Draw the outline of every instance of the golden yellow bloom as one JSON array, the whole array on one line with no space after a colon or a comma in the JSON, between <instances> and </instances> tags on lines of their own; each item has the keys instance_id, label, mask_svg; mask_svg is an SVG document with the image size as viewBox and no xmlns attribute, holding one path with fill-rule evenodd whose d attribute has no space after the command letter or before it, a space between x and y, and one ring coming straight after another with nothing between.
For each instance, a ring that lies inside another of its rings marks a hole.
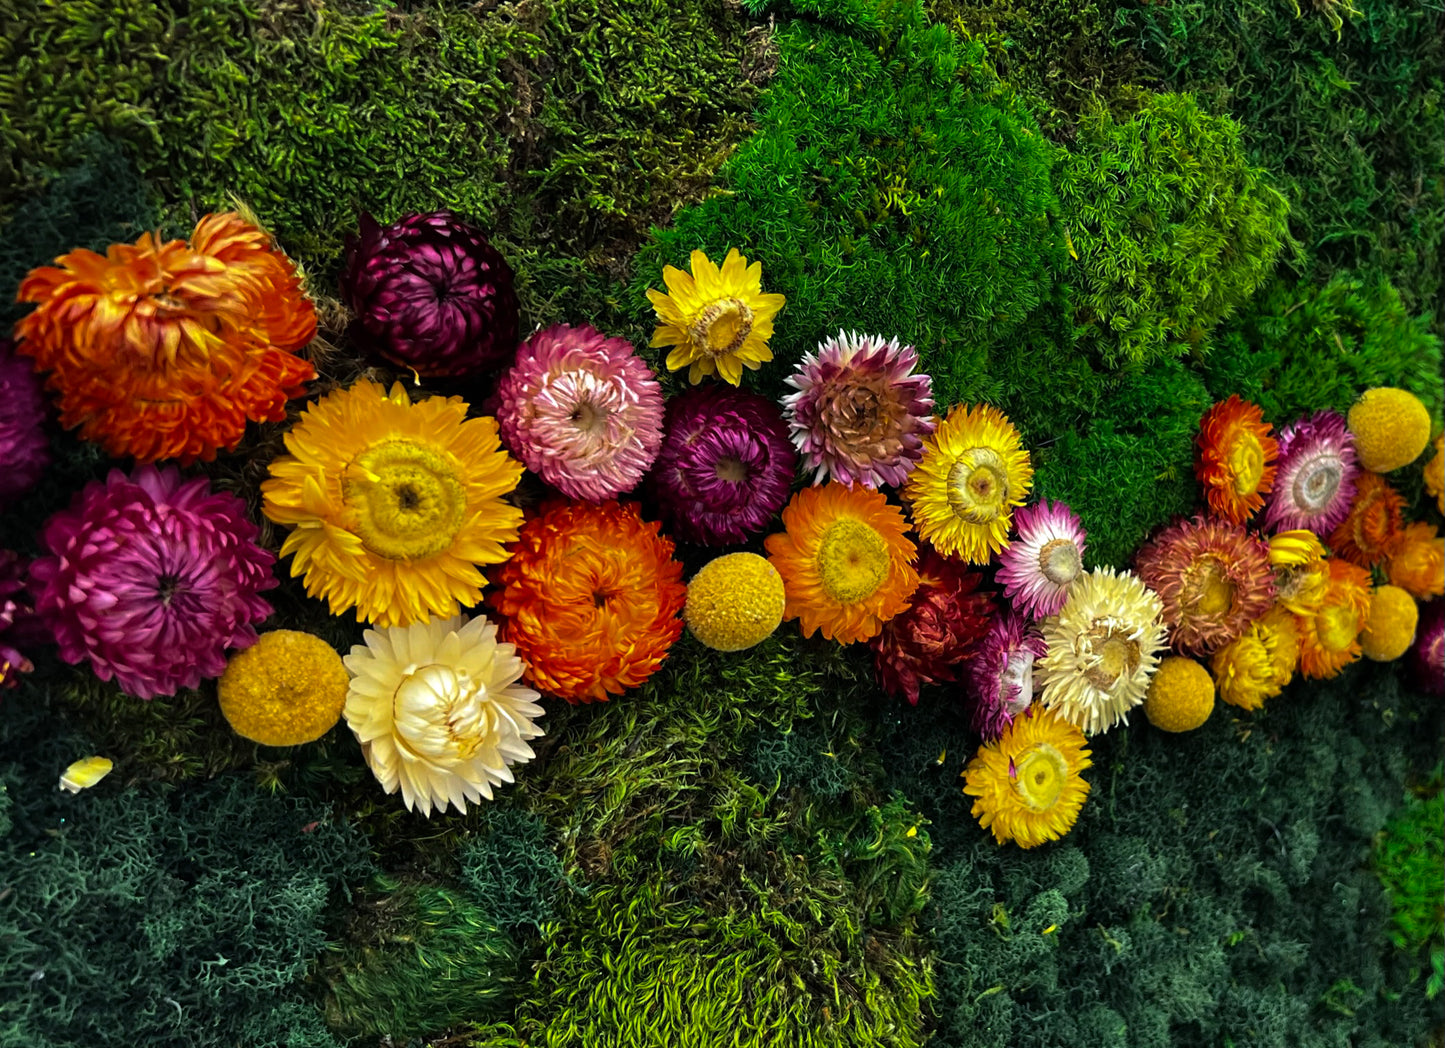
<instances>
[{"instance_id":1,"label":"golden yellow bloom","mask_svg":"<svg viewBox=\"0 0 1445 1048\"><path fill-rule=\"evenodd\" d=\"M723 652L737 651L752 647L773 633L782 620L786 603L786 593L781 575L769 561L753 553L741 552L716 558L703 566L688 584L683 617L690 631L705 646Z\"/></svg>"},{"instance_id":2,"label":"golden yellow bloom","mask_svg":"<svg viewBox=\"0 0 1445 1048\"><path fill-rule=\"evenodd\" d=\"M1341 559L1331 558L1325 562L1327 570L1325 595L1321 605L1314 615L1297 618L1301 641L1301 668L1306 678L1323 679L1334 677L1346 665L1359 659L1362 650L1358 637L1368 620L1370 607L1371 579L1368 571Z\"/></svg>"},{"instance_id":3,"label":"golden yellow bloom","mask_svg":"<svg viewBox=\"0 0 1445 1048\"><path fill-rule=\"evenodd\" d=\"M1386 567L1390 583L1407 591L1416 598L1424 599L1445 594L1445 540L1440 537L1434 525L1422 522L1416 522L1407 526L1401 533Z\"/></svg>"},{"instance_id":4,"label":"golden yellow bloom","mask_svg":"<svg viewBox=\"0 0 1445 1048\"><path fill-rule=\"evenodd\" d=\"M976 797L971 812L1000 844L1012 840L1025 849L1062 837L1073 827L1091 788L1080 773L1092 765L1083 732L1057 715L1034 704L1014 719L998 740L982 745L964 772L964 794Z\"/></svg>"},{"instance_id":5,"label":"golden yellow bloom","mask_svg":"<svg viewBox=\"0 0 1445 1048\"><path fill-rule=\"evenodd\" d=\"M1392 585L1382 585L1373 590L1367 623L1360 636L1361 646L1366 657L1374 661L1392 661L1402 656L1413 644L1419 617L1417 604L1412 596L1404 590Z\"/></svg>"},{"instance_id":6,"label":"golden yellow bloom","mask_svg":"<svg viewBox=\"0 0 1445 1048\"><path fill-rule=\"evenodd\" d=\"M1170 656L1163 659L1150 683L1144 704L1146 717L1155 728L1174 733L1192 731L1206 722L1214 708L1215 686L1209 674L1201 664L1192 659L1178 656Z\"/></svg>"},{"instance_id":7,"label":"golden yellow bloom","mask_svg":"<svg viewBox=\"0 0 1445 1048\"><path fill-rule=\"evenodd\" d=\"M1099 568L1075 578L1060 614L1044 620L1043 631L1048 651L1036 665L1044 704L1091 735L1108 730L1144 700L1150 678L1156 669L1166 633L1161 599L1131 572L1118 573L1112 568Z\"/></svg>"},{"instance_id":8,"label":"golden yellow bloom","mask_svg":"<svg viewBox=\"0 0 1445 1048\"><path fill-rule=\"evenodd\" d=\"M1246 710L1259 709L1267 699L1278 695L1293 676L1299 660L1300 640L1296 616L1287 609L1278 605L1249 626L1241 637L1214 654L1211 665L1219 697L1225 702Z\"/></svg>"},{"instance_id":9,"label":"golden yellow bloom","mask_svg":"<svg viewBox=\"0 0 1445 1048\"><path fill-rule=\"evenodd\" d=\"M1439 511L1445 515L1445 433L1435 439L1435 452L1424 468L1423 477L1426 490L1436 498Z\"/></svg>"},{"instance_id":10,"label":"golden yellow bloom","mask_svg":"<svg viewBox=\"0 0 1445 1048\"><path fill-rule=\"evenodd\" d=\"M59 784L59 789L74 794L95 785L109 774L113 769L113 763L110 759L99 756L93 756L74 761L62 774Z\"/></svg>"},{"instance_id":11,"label":"golden yellow bloom","mask_svg":"<svg viewBox=\"0 0 1445 1048\"><path fill-rule=\"evenodd\" d=\"M1367 390L1349 410L1347 424L1355 439L1355 448L1359 463L1364 469L1378 473L1387 473L1413 462L1425 449L1428 443L1431 424L1429 413L1423 404L1414 394L1402 389L1383 387Z\"/></svg>"},{"instance_id":12,"label":"golden yellow bloom","mask_svg":"<svg viewBox=\"0 0 1445 1048\"><path fill-rule=\"evenodd\" d=\"M1323 565L1326 552L1322 543L1314 533L1304 529L1281 531L1269 540L1269 556L1275 577L1277 602L1295 615L1311 615L1318 609L1324 597L1327 573Z\"/></svg>"},{"instance_id":13,"label":"golden yellow bloom","mask_svg":"<svg viewBox=\"0 0 1445 1048\"><path fill-rule=\"evenodd\" d=\"M1017 430L1003 413L988 405L969 407L958 405L924 443L923 458L908 480L903 494L920 535L944 555L958 555L975 564L987 564L993 554L1007 547L1013 509L1023 504L1031 488L1033 471Z\"/></svg>"},{"instance_id":14,"label":"golden yellow bloom","mask_svg":"<svg viewBox=\"0 0 1445 1048\"><path fill-rule=\"evenodd\" d=\"M271 479L263 483L264 511L269 520L294 527L281 549L282 557L293 553L292 576L304 574L308 594L328 600L333 615L356 607L358 619L384 626L426 621L433 616L449 616L478 603L485 580L477 566L506 560L505 544L516 540L523 514L501 498L515 488L524 468L501 449L494 418L466 418L468 405L458 397L436 397L413 404L399 382L388 395L379 384L364 380L345 390L335 390L307 409L285 439L289 453L270 464Z\"/></svg>"},{"instance_id":15,"label":"golden yellow bloom","mask_svg":"<svg viewBox=\"0 0 1445 1048\"><path fill-rule=\"evenodd\" d=\"M668 265L662 272L668 294L651 289L646 292L660 322L650 343L653 348L673 346L666 362L669 371L689 367L689 381L694 384L715 373L733 385L739 385L744 367L755 370L773 357L768 342L773 332L773 319L785 303L785 296L761 292L761 262L751 264L734 247L720 269L700 249L691 252L691 274Z\"/></svg>"},{"instance_id":16,"label":"golden yellow bloom","mask_svg":"<svg viewBox=\"0 0 1445 1048\"><path fill-rule=\"evenodd\" d=\"M340 655L324 640L306 632L277 630L262 634L257 643L233 656L218 683L219 705L230 726L242 737L269 746L294 746L320 739L339 721L350 681Z\"/></svg>"},{"instance_id":17,"label":"golden yellow bloom","mask_svg":"<svg viewBox=\"0 0 1445 1048\"><path fill-rule=\"evenodd\" d=\"M768 536L765 542L771 561L783 578L786 594L785 619L798 619L806 637L820 630L825 637L845 644L872 638L881 631L884 623L908 608L919 579L915 569L916 547L906 536L907 524L898 508L888 504L884 495L861 487L850 489L834 481L823 486L806 488L795 494L781 515L787 532Z\"/></svg>"}]
</instances>

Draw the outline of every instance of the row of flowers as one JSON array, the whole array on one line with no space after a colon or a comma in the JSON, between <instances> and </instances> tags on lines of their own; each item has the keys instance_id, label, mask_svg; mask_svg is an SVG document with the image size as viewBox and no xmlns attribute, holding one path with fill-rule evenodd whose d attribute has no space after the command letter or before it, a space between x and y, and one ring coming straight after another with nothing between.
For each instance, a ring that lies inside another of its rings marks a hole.
<instances>
[{"instance_id":1,"label":"row of flowers","mask_svg":"<svg viewBox=\"0 0 1445 1048\"><path fill-rule=\"evenodd\" d=\"M749 648L794 619L805 635L870 645L882 687L915 704L924 684L953 685L983 745L964 773L976 816L996 837L1029 847L1068 832L1086 795L1087 735L1109 730L1140 704L1157 728L1188 731L1207 720L1216 699L1256 709L1296 674L1326 678L1361 656L1393 660L1413 647L1427 686L1442 688L1440 601L1419 630L1416 600L1442 595L1445 543L1430 524L1403 522L1404 501L1382 475L1422 456L1432 425L1422 404L1403 390L1369 390L1346 418L1324 411L1273 434L1256 407L1231 397L1202 419L1197 467L1208 513L1167 526L1139 551L1134 571L1083 570L1087 535L1063 503L1028 503L1034 474L1019 433L996 407L960 405L939 420L914 348L883 337L840 332L803 359L781 404L732 386L764 361L782 296L762 293L761 267L732 250L720 267L694 251L689 272L666 267L653 342L697 386L670 400L631 345L585 325L548 327L520 343L510 269L477 231L440 212L381 227L366 218L342 279L357 344L423 375L454 376L501 369L483 416L459 397L413 398L364 379L306 406L261 487L265 517L290 529L280 551L312 596L375 626L344 660L320 638L282 629L257 636L277 577L240 500L152 461L208 459L239 441L248 419L278 421L315 371L294 353L315 335L315 313L289 260L240 215L206 216L188 243L145 237L101 255L79 250L31 273L20 293L37 308L17 325L18 351L49 375L64 426L142 464L89 485L44 525L36 561L0 554L0 684L28 666L20 649L50 637L63 657L145 699L218 677L221 709L238 733L269 746L319 739L344 715L382 786L425 814L486 798L534 753L540 692L574 703L607 700L647 681L687 626L703 644L726 652ZM0 350L0 448L12 465L0 494L17 495L44 469L43 396L29 365ZM734 552L712 559L685 586L672 541L723 548L758 538L781 512L783 530L764 537L767 556ZM526 469L559 493L526 515L509 500ZM1425 481L1439 498L1445 459L1438 444ZM661 519L648 522L630 493L643 494ZM800 463L814 484L791 492Z\"/></svg>"}]
</instances>

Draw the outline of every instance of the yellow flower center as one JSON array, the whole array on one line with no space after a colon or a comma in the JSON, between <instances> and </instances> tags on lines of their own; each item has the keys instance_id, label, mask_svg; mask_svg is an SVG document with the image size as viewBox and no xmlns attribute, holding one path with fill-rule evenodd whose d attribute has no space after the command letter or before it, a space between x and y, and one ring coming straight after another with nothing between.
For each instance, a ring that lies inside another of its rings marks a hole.
<instances>
[{"instance_id":1,"label":"yellow flower center","mask_svg":"<svg viewBox=\"0 0 1445 1048\"><path fill-rule=\"evenodd\" d=\"M1348 649L1359 634L1359 621L1354 612L1348 607L1336 606L1328 606L1321 609L1316 616L1316 632L1321 646L1332 652L1339 652Z\"/></svg>"},{"instance_id":2,"label":"yellow flower center","mask_svg":"<svg viewBox=\"0 0 1445 1048\"><path fill-rule=\"evenodd\" d=\"M731 482L745 482L748 478L748 470L738 458L731 456L727 456L720 459L715 466L715 474L719 480Z\"/></svg>"},{"instance_id":3,"label":"yellow flower center","mask_svg":"<svg viewBox=\"0 0 1445 1048\"><path fill-rule=\"evenodd\" d=\"M1054 747L1046 743L1036 743L1013 763L1013 785L1021 803L1031 811L1044 812L1052 808L1057 801L1068 780L1068 764L1063 755Z\"/></svg>"},{"instance_id":4,"label":"yellow flower center","mask_svg":"<svg viewBox=\"0 0 1445 1048\"><path fill-rule=\"evenodd\" d=\"M452 464L443 455L419 443L399 439L376 445L359 454L347 467L343 475L343 498L354 520L354 530L371 553L393 560L421 560L448 549L464 521L467 507L466 492Z\"/></svg>"},{"instance_id":5,"label":"yellow flower center","mask_svg":"<svg viewBox=\"0 0 1445 1048\"><path fill-rule=\"evenodd\" d=\"M753 325L753 313L746 303L736 298L725 298L712 303L704 309L690 327L689 334L694 345L714 358L737 352L751 333Z\"/></svg>"},{"instance_id":6,"label":"yellow flower center","mask_svg":"<svg viewBox=\"0 0 1445 1048\"><path fill-rule=\"evenodd\" d=\"M1096 626L1085 634L1096 657L1096 661L1084 674L1085 679L1093 686L1103 691L1110 691L1121 677L1133 675L1139 666L1141 655L1138 643L1127 635L1107 626Z\"/></svg>"},{"instance_id":7,"label":"yellow flower center","mask_svg":"<svg viewBox=\"0 0 1445 1048\"><path fill-rule=\"evenodd\" d=\"M1001 456L991 447L972 448L961 454L950 469L947 482L949 504L957 517L968 523L978 525L987 524L999 517L1006 507L1009 493L1007 467Z\"/></svg>"},{"instance_id":8,"label":"yellow flower center","mask_svg":"<svg viewBox=\"0 0 1445 1048\"><path fill-rule=\"evenodd\" d=\"M1233 476L1235 493L1241 497L1257 492L1265 467L1265 459L1263 449L1256 435L1245 430L1237 436L1228 454L1228 465Z\"/></svg>"},{"instance_id":9,"label":"yellow flower center","mask_svg":"<svg viewBox=\"0 0 1445 1048\"><path fill-rule=\"evenodd\" d=\"M1081 562L1077 546L1072 540L1057 538L1049 541L1042 546L1039 553L1039 565L1041 573L1054 585L1063 586L1071 583L1081 570Z\"/></svg>"},{"instance_id":10,"label":"yellow flower center","mask_svg":"<svg viewBox=\"0 0 1445 1048\"><path fill-rule=\"evenodd\" d=\"M1188 609L1205 616L1217 616L1228 612L1235 600L1235 586L1228 578L1218 557L1207 556L1191 565L1184 602Z\"/></svg>"},{"instance_id":11,"label":"yellow flower center","mask_svg":"<svg viewBox=\"0 0 1445 1048\"><path fill-rule=\"evenodd\" d=\"M831 599L842 605L852 604L870 597L885 581L891 563L884 538L865 523L851 518L840 518L829 525L822 538L816 558L816 564L822 588Z\"/></svg>"}]
</instances>

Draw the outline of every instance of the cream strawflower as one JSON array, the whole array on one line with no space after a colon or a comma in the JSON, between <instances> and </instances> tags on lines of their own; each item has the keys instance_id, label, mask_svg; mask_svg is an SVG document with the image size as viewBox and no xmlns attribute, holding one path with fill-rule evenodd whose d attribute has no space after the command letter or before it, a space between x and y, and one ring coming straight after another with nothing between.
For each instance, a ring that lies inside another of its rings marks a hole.
<instances>
[{"instance_id":1,"label":"cream strawflower","mask_svg":"<svg viewBox=\"0 0 1445 1048\"><path fill-rule=\"evenodd\" d=\"M434 805L439 814L450 805L465 813L467 803L492 798L492 787L514 781L509 765L528 762L535 754L525 741L545 734L533 719L542 715L538 692L517 683L525 669L512 644L498 642L496 627L482 615L472 619L460 617L365 632L365 645L356 645L343 661L352 678L343 713L377 779L389 794L400 789L407 808L429 816Z\"/></svg>"}]
</instances>

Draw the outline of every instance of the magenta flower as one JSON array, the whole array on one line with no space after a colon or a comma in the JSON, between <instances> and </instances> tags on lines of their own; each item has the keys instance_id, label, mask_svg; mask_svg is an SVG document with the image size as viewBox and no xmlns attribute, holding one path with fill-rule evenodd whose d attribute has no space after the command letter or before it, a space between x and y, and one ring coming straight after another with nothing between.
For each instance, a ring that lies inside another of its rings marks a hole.
<instances>
[{"instance_id":1,"label":"magenta flower","mask_svg":"<svg viewBox=\"0 0 1445 1048\"><path fill-rule=\"evenodd\" d=\"M793 440L807 468L817 471L813 482L820 485L831 476L840 483L875 488L883 484L899 486L922 456L922 439L933 432L931 380L926 374L912 374L919 360L913 347L877 336L841 332L820 344L816 353L805 355L799 370L785 381L799 391L782 399Z\"/></svg>"},{"instance_id":2,"label":"magenta flower","mask_svg":"<svg viewBox=\"0 0 1445 1048\"><path fill-rule=\"evenodd\" d=\"M1265 529L1276 531L1306 529L1326 537L1348 515L1355 492L1355 479L1359 472L1353 438L1342 415L1331 411L1321 411L1282 429L1279 439L1279 457L1274 485L1266 504Z\"/></svg>"},{"instance_id":3,"label":"magenta flower","mask_svg":"<svg viewBox=\"0 0 1445 1048\"><path fill-rule=\"evenodd\" d=\"M1045 501L1019 508L1014 515L1018 535L1001 554L998 581L1003 583L1006 596L1021 613L1033 618L1041 618L1058 613L1065 603L1069 586L1081 571L1086 543L1086 534L1077 515L1064 502L1052 503Z\"/></svg>"},{"instance_id":4,"label":"magenta flower","mask_svg":"<svg viewBox=\"0 0 1445 1048\"><path fill-rule=\"evenodd\" d=\"M1034 662L1046 653L1047 647L1041 633L1016 612L1005 612L995 618L969 665L967 697L971 712L971 727L987 742L1000 737L1015 717L1028 708L1034 696Z\"/></svg>"},{"instance_id":5,"label":"magenta flower","mask_svg":"<svg viewBox=\"0 0 1445 1048\"><path fill-rule=\"evenodd\" d=\"M1408 654L1408 662L1412 677L1420 688L1427 693L1435 695L1445 694L1445 599L1435 599L1421 607L1416 638Z\"/></svg>"},{"instance_id":6,"label":"magenta flower","mask_svg":"<svg viewBox=\"0 0 1445 1048\"><path fill-rule=\"evenodd\" d=\"M26 591L26 565L18 554L9 550L0 550L0 689L16 686L20 673L29 673L34 667L23 650L46 640L44 628L35 615L32 603Z\"/></svg>"},{"instance_id":7,"label":"magenta flower","mask_svg":"<svg viewBox=\"0 0 1445 1048\"><path fill-rule=\"evenodd\" d=\"M178 470L141 466L129 477L114 469L104 482L92 482L44 526L43 543L50 555L37 558L29 569L37 613L53 634L64 660L74 664L87 659L100 680L115 679L125 693L143 699L166 695L220 675L226 667L226 649L243 649L256 641L255 625L271 614L271 606L257 594L276 585L273 554L256 545L257 528L246 518L244 503L234 495L211 492L205 478L185 480Z\"/></svg>"},{"instance_id":8,"label":"magenta flower","mask_svg":"<svg viewBox=\"0 0 1445 1048\"><path fill-rule=\"evenodd\" d=\"M721 385L705 385L687 391L667 402L664 440L648 482L670 534L681 540L704 545L736 544L763 530L788 499L798 460L777 405L760 396Z\"/></svg>"},{"instance_id":9,"label":"magenta flower","mask_svg":"<svg viewBox=\"0 0 1445 1048\"><path fill-rule=\"evenodd\" d=\"M661 443L665 399L650 369L625 339L607 337L590 326L555 325L534 335L517 353L515 361L498 385L496 414L502 439L528 468L568 497L599 502L633 490L654 461Z\"/></svg>"},{"instance_id":10,"label":"magenta flower","mask_svg":"<svg viewBox=\"0 0 1445 1048\"><path fill-rule=\"evenodd\" d=\"M41 378L34 372L30 359L15 356L13 342L0 337L0 465L0 503L15 498L29 490L39 478L50 461L48 442L42 430L45 414L45 403Z\"/></svg>"},{"instance_id":11,"label":"magenta flower","mask_svg":"<svg viewBox=\"0 0 1445 1048\"><path fill-rule=\"evenodd\" d=\"M351 241L346 269L341 278L343 297L357 316L351 332L357 344L393 363L431 377L460 377L507 363L518 341L519 309L511 268L479 231L457 219L450 211L411 215L383 229L366 213L360 217L360 239Z\"/></svg>"}]
</instances>

